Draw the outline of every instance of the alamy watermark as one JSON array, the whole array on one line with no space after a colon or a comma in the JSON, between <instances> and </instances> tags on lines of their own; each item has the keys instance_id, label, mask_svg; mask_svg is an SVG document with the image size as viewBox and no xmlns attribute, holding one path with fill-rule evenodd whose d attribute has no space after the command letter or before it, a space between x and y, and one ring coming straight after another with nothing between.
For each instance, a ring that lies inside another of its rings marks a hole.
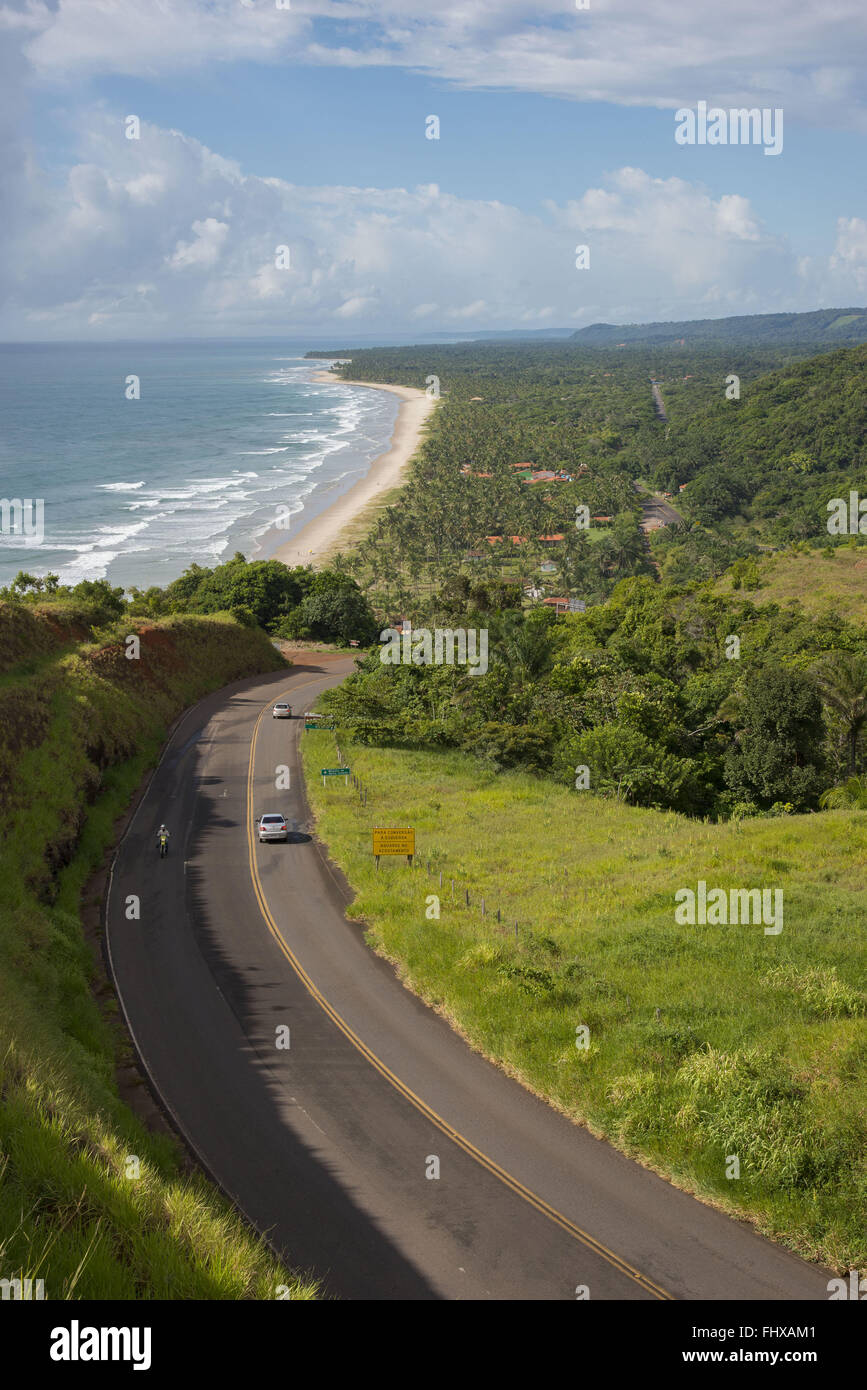
<instances>
[{"instance_id":1,"label":"alamy watermark","mask_svg":"<svg viewBox=\"0 0 867 1390\"><path fill-rule=\"evenodd\" d=\"M850 1269L848 1276L848 1282L843 1278L834 1278L827 1282L827 1288L830 1300L844 1300L863 1301L867 1300L867 1278L861 1280L858 1269Z\"/></svg>"},{"instance_id":2,"label":"alamy watermark","mask_svg":"<svg viewBox=\"0 0 867 1390\"><path fill-rule=\"evenodd\" d=\"M712 888L708 890L706 881L699 879L696 892L688 887L675 891L675 922L681 925L735 925L764 924L765 935L777 935L783 930L783 889L762 889Z\"/></svg>"},{"instance_id":3,"label":"alamy watermark","mask_svg":"<svg viewBox=\"0 0 867 1390\"><path fill-rule=\"evenodd\" d=\"M83 1361L111 1362L131 1362L134 1371L150 1369L152 1358L152 1329L147 1326L82 1326L78 1319L73 1319L69 1326L57 1326L51 1330L50 1360L57 1362Z\"/></svg>"},{"instance_id":4,"label":"alamy watermark","mask_svg":"<svg viewBox=\"0 0 867 1390\"><path fill-rule=\"evenodd\" d=\"M44 1280L28 1278L0 1278L0 1300L24 1301L45 1300Z\"/></svg>"},{"instance_id":5,"label":"alamy watermark","mask_svg":"<svg viewBox=\"0 0 867 1390\"><path fill-rule=\"evenodd\" d=\"M44 499L0 498L0 538L21 537L24 547L41 546L44 540Z\"/></svg>"},{"instance_id":6,"label":"alamy watermark","mask_svg":"<svg viewBox=\"0 0 867 1390\"><path fill-rule=\"evenodd\" d=\"M867 534L867 497L860 499L858 492L853 490L849 493L848 505L844 498L833 498L828 501L827 508L829 515L827 523L827 530L830 535L851 534Z\"/></svg>"},{"instance_id":7,"label":"alamy watermark","mask_svg":"<svg viewBox=\"0 0 867 1390\"><path fill-rule=\"evenodd\" d=\"M468 665L470 676L482 676L488 671L488 629L440 629L412 628L407 622L402 629L386 628L380 634L380 659L383 664L424 665Z\"/></svg>"},{"instance_id":8,"label":"alamy watermark","mask_svg":"<svg viewBox=\"0 0 867 1390\"><path fill-rule=\"evenodd\" d=\"M763 144L765 156L781 154L783 149L783 108L742 108L726 110L718 107L708 108L706 101L699 101L695 110L682 107L675 112L675 141L682 145L732 145Z\"/></svg>"}]
</instances>

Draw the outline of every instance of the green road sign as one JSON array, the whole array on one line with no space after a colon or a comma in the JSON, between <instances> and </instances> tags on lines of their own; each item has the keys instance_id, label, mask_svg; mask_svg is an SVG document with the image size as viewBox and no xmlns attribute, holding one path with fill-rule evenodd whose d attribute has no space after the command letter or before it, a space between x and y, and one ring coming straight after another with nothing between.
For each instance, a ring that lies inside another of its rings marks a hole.
<instances>
[{"instance_id":1,"label":"green road sign","mask_svg":"<svg viewBox=\"0 0 867 1390\"><path fill-rule=\"evenodd\" d=\"M337 768L325 768L321 769L321 774L323 777L332 775L349 776L351 770L347 767L339 767Z\"/></svg>"}]
</instances>

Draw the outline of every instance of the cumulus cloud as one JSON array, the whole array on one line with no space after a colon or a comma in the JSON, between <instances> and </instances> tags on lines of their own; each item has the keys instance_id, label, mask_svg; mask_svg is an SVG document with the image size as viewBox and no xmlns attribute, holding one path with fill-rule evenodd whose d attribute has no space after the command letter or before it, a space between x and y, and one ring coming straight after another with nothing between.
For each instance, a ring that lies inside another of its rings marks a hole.
<instances>
[{"instance_id":1,"label":"cumulus cloud","mask_svg":"<svg viewBox=\"0 0 867 1390\"><path fill-rule=\"evenodd\" d=\"M830 272L856 286L859 291L867 291L867 223L862 219L854 217L838 219L836 245L830 261Z\"/></svg>"},{"instance_id":2,"label":"cumulus cloud","mask_svg":"<svg viewBox=\"0 0 867 1390\"><path fill-rule=\"evenodd\" d=\"M188 242L179 241L174 252L169 259L170 266L175 269L182 269L190 267L210 267L216 265L230 225L211 217L203 219L194 221L192 225L194 239ZM133 186L139 186L143 180L133 181Z\"/></svg>"},{"instance_id":3,"label":"cumulus cloud","mask_svg":"<svg viewBox=\"0 0 867 1390\"><path fill-rule=\"evenodd\" d=\"M607 319L616 321L813 307L817 302L851 302L867 282L867 228L858 218L842 219L827 258L804 259L787 240L767 231L748 199L735 191L718 197L681 178L657 178L638 168L621 168L564 205L550 202L532 213L501 202L460 198L434 185L407 188L305 187L253 175L189 137L144 123L139 141L125 139L122 117L97 107L79 117L80 155L60 189L31 174L29 220L9 233L0 258L6 274L18 282L2 323L6 336L211 334L314 330L350 323L368 329L540 326ZM590 269L575 269L575 248L590 246Z\"/></svg>"}]
</instances>

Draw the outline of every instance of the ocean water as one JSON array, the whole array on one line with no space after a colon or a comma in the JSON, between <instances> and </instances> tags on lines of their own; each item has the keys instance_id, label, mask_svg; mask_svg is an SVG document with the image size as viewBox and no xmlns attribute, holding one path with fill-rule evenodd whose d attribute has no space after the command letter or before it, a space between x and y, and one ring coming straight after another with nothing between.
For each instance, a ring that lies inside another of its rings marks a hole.
<instances>
[{"instance_id":1,"label":"ocean water","mask_svg":"<svg viewBox=\"0 0 867 1390\"><path fill-rule=\"evenodd\" d=\"M44 541L4 534L0 518L0 583L6 584L21 569L38 574L57 573L64 584L105 577L118 586L166 584L193 562L211 567L240 550L249 558L263 559L367 472L370 462L387 448L400 403L392 393L309 380L328 363L303 360L304 343L256 342L69 344L0 345L0 498L44 500ZM126 378L134 374L140 378L140 400L126 400ZM281 530L273 529L280 515L286 519Z\"/></svg>"}]
</instances>

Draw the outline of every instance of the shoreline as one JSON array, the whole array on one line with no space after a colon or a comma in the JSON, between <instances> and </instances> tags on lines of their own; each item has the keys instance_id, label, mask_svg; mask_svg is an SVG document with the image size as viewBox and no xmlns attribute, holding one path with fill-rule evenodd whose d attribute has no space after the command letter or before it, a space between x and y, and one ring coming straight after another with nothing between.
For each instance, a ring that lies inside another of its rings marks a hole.
<instances>
[{"instance_id":1,"label":"shoreline","mask_svg":"<svg viewBox=\"0 0 867 1390\"><path fill-rule=\"evenodd\" d=\"M341 532L356 519L360 512L380 495L400 485L408 463L420 445L423 427L437 402L421 389L382 383L336 379L329 373L321 371L313 374L311 380L317 383L342 384L392 392L400 398L401 403L387 450L373 459L365 475L324 510L299 529L295 536L269 551L268 542L277 532L269 533L262 541L268 559L278 560L291 567L316 561L335 549Z\"/></svg>"}]
</instances>

